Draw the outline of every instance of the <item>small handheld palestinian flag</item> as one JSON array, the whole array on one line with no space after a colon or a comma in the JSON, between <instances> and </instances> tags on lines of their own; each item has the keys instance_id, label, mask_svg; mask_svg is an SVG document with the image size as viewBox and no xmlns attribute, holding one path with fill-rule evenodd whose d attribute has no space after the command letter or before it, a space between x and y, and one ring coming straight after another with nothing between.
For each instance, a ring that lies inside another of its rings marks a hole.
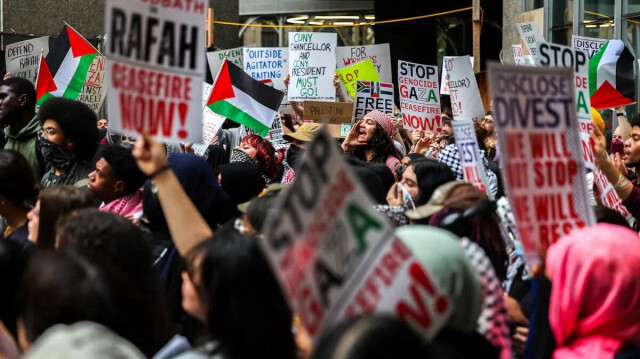
<instances>
[{"instance_id":1,"label":"small handheld palestinian flag","mask_svg":"<svg viewBox=\"0 0 640 359\"><path fill-rule=\"evenodd\" d=\"M51 97L63 97L76 100L81 92L84 86L90 66L94 59L100 53L90 43L69 25L65 25L58 38L54 40L50 47L49 53L45 58L41 60L36 83L37 102L38 106Z\"/></svg>"},{"instance_id":2,"label":"small handheld palestinian flag","mask_svg":"<svg viewBox=\"0 0 640 359\"><path fill-rule=\"evenodd\" d=\"M254 79L237 66L227 60L225 60L218 73L214 82L212 90L206 105L214 112L252 129L262 136L267 135L284 96L284 93Z\"/></svg>"},{"instance_id":3,"label":"small handheld palestinian flag","mask_svg":"<svg viewBox=\"0 0 640 359\"><path fill-rule=\"evenodd\" d=\"M634 71L634 57L621 40L610 40L589 60L589 87L591 98L591 106L596 109L603 109L632 104L635 102Z\"/></svg>"}]
</instances>

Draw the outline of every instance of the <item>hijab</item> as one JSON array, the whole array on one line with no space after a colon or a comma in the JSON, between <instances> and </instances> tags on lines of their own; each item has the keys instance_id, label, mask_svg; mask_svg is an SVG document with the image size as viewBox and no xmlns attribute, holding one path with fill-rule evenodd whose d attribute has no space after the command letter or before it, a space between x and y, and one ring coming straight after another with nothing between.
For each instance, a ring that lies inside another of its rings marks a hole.
<instances>
[{"instance_id":1,"label":"hijab","mask_svg":"<svg viewBox=\"0 0 640 359\"><path fill-rule=\"evenodd\" d=\"M482 301L482 291L479 279L455 235L445 230L435 227L419 225L397 228L396 234L424 267L434 278L442 289L448 294L453 304L453 311L444 327L466 333L473 332L476 326L481 309Z\"/></svg>"},{"instance_id":2,"label":"hijab","mask_svg":"<svg viewBox=\"0 0 640 359\"><path fill-rule=\"evenodd\" d=\"M221 185L229 196L231 201L236 205L250 200L262 192L266 186L266 182L262 177L264 173L262 169L258 164L251 162L238 162L220 165L218 169L221 176Z\"/></svg>"},{"instance_id":3,"label":"hijab","mask_svg":"<svg viewBox=\"0 0 640 359\"><path fill-rule=\"evenodd\" d=\"M210 165L214 171L221 165L229 163L229 152L226 151L222 145L209 145L208 148L208 154L207 161Z\"/></svg>"},{"instance_id":4,"label":"hijab","mask_svg":"<svg viewBox=\"0 0 640 359\"><path fill-rule=\"evenodd\" d=\"M640 282L637 277L640 272L640 241L638 234L624 227L607 224L598 224L591 227L575 230L551 246L547 252L546 265L552 284L549 308L549 318L550 326L558 346L553 355L553 359L596 358L612 358L626 344L640 346Z\"/></svg>"},{"instance_id":5,"label":"hijab","mask_svg":"<svg viewBox=\"0 0 640 359\"><path fill-rule=\"evenodd\" d=\"M212 229L228 220L229 198L227 194L218 183L216 174L205 160L193 154L174 154L169 156L169 166L175 174L187 195ZM152 232L163 232L168 233L168 228L152 180L145 184L143 199L143 206L144 214L148 218Z\"/></svg>"}]
</instances>

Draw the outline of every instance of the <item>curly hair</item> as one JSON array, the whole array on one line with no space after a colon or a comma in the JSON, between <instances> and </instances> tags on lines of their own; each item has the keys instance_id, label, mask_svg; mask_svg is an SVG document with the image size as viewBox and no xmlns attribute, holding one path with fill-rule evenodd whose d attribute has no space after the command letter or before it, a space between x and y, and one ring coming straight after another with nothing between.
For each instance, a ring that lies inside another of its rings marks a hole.
<instances>
[{"instance_id":1,"label":"curly hair","mask_svg":"<svg viewBox=\"0 0 640 359\"><path fill-rule=\"evenodd\" d=\"M247 143L256 149L256 156L255 160L264 170L267 176L274 182L281 174L282 170L282 164L285 154L285 150L283 149L276 150L270 142L261 136L255 134L251 134L244 137L241 141L241 143Z\"/></svg>"},{"instance_id":2,"label":"curly hair","mask_svg":"<svg viewBox=\"0 0 640 359\"><path fill-rule=\"evenodd\" d=\"M376 126L373 135L373 139L368 142L366 146L359 146L348 151L347 154L351 155L360 159L366 162L366 156L365 151L372 148L375 149L375 154L370 162L375 163L385 163L388 157L392 156L400 160L401 158L396 149L392 140L379 123Z\"/></svg>"},{"instance_id":3,"label":"curly hair","mask_svg":"<svg viewBox=\"0 0 640 359\"><path fill-rule=\"evenodd\" d=\"M79 159L87 161L91 160L94 156L98 147L99 134L96 124L98 119L95 113L85 104L81 102L59 97L54 97L45 101L40 108L37 117L41 126L48 120L53 120L59 125L66 140L75 143L75 151Z\"/></svg>"}]
</instances>

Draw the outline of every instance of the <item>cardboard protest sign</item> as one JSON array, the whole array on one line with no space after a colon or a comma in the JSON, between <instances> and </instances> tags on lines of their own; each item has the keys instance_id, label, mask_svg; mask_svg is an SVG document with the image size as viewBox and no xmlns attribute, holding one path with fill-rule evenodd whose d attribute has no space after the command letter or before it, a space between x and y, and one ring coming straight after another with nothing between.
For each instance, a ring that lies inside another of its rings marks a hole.
<instances>
[{"instance_id":1,"label":"cardboard protest sign","mask_svg":"<svg viewBox=\"0 0 640 359\"><path fill-rule=\"evenodd\" d=\"M452 127L456 145L458 148L461 165L465 181L471 183L475 187L485 192L490 199L493 200L493 196L492 192L487 190L488 185L484 163L480 155L479 147L473 121L466 119L464 120L457 120L452 122Z\"/></svg>"},{"instance_id":2,"label":"cardboard protest sign","mask_svg":"<svg viewBox=\"0 0 640 359\"><path fill-rule=\"evenodd\" d=\"M207 60L212 77L215 78L219 71L225 59L242 68L244 67L243 58L243 47L237 47L237 48L215 51L207 52L206 55Z\"/></svg>"},{"instance_id":3,"label":"cardboard protest sign","mask_svg":"<svg viewBox=\"0 0 640 359\"><path fill-rule=\"evenodd\" d=\"M536 65L533 56L529 55L525 55L523 50L522 45L518 44L516 45L512 45L512 50L514 58L515 63L516 65L525 66L534 66Z\"/></svg>"},{"instance_id":4,"label":"cardboard protest sign","mask_svg":"<svg viewBox=\"0 0 640 359\"><path fill-rule=\"evenodd\" d=\"M573 73L569 68L533 68L490 64L490 87L494 105L493 113L499 136L499 142L508 196L511 201L524 247L526 260L531 264L539 263L538 244L551 244L574 229L584 227L595 223L593 211L589 204L586 185L584 162L582 158L579 130L574 108Z\"/></svg>"},{"instance_id":5,"label":"cardboard protest sign","mask_svg":"<svg viewBox=\"0 0 640 359\"><path fill-rule=\"evenodd\" d=\"M516 26L520 35L523 40L525 45L529 51L529 54L533 56L534 58L537 57L537 43L544 42L544 38L536 22L528 22L524 23L520 23L516 24Z\"/></svg>"},{"instance_id":6,"label":"cardboard protest sign","mask_svg":"<svg viewBox=\"0 0 640 359\"><path fill-rule=\"evenodd\" d=\"M485 111L471 64L468 56L450 58L444 63L447 70L447 80L449 88L452 113L455 120L472 119L484 117Z\"/></svg>"},{"instance_id":7,"label":"cardboard protest sign","mask_svg":"<svg viewBox=\"0 0 640 359\"><path fill-rule=\"evenodd\" d=\"M11 44L5 45L5 59L6 71L13 77L18 77L28 79L35 85L36 77L42 52L45 57L49 51L49 36L44 36Z\"/></svg>"},{"instance_id":8,"label":"cardboard protest sign","mask_svg":"<svg viewBox=\"0 0 640 359\"><path fill-rule=\"evenodd\" d=\"M337 34L333 33L315 33L289 32L289 66L290 80L288 92L288 100L295 101L315 100L324 101L335 101L336 93L333 80L336 63L335 53Z\"/></svg>"},{"instance_id":9,"label":"cardboard protest sign","mask_svg":"<svg viewBox=\"0 0 640 359\"><path fill-rule=\"evenodd\" d=\"M202 83L204 79L205 57L203 44L205 36L204 26L206 7L205 2L192 2L180 9L169 2L155 2L152 6L146 0L107 0L105 14L106 31L108 35L107 48L107 62L108 110L110 118L110 127L117 132L135 134L146 131L160 141L200 142L202 134Z\"/></svg>"},{"instance_id":10,"label":"cardboard protest sign","mask_svg":"<svg viewBox=\"0 0 640 359\"><path fill-rule=\"evenodd\" d=\"M449 59L452 59L456 57L454 56L444 56L443 59L442 69L441 73L440 90L440 95L450 95L449 88L447 80L447 71L446 64ZM472 56L468 58L470 58L470 63L473 69L474 60L474 57Z\"/></svg>"},{"instance_id":11,"label":"cardboard protest sign","mask_svg":"<svg viewBox=\"0 0 640 359\"><path fill-rule=\"evenodd\" d=\"M373 208L373 204L345 161L327 130L323 128L308 146L302 160L297 169L295 182L282 194L273 210L269 213L265 226L265 240L260 241L288 299L294 308L311 337L316 337L329 309L333 306L342 290L366 254L382 240L392 236L392 230L383 217Z\"/></svg>"},{"instance_id":12,"label":"cardboard protest sign","mask_svg":"<svg viewBox=\"0 0 640 359\"><path fill-rule=\"evenodd\" d=\"M306 101L304 105L304 119L312 119L317 122L333 124L338 124L345 123L350 124L352 121L352 117L354 104L352 103L329 102L319 101Z\"/></svg>"},{"instance_id":13,"label":"cardboard protest sign","mask_svg":"<svg viewBox=\"0 0 640 359\"><path fill-rule=\"evenodd\" d=\"M340 46L336 48L336 54L337 68L340 69L361 61L365 59L371 59L376 70L379 76L379 81L386 82L393 82L389 43L384 44L367 45L357 46Z\"/></svg>"},{"instance_id":14,"label":"cardboard protest sign","mask_svg":"<svg viewBox=\"0 0 640 359\"><path fill-rule=\"evenodd\" d=\"M106 80L105 67L105 57L99 55L94 58L89 68L85 82L81 92L78 96L77 100L86 104L95 112L98 113L106 97L106 88L105 84Z\"/></svg>"},{"instance_id":15,"label":"cardboard protest sign","mask_svg":"<svg viewBox=\"0 0 640 359\"><path fill-rule=\"evenodd\" d=\"M582 50L586 52L590 60L608 40L604 39L584 37L582 36L572 35L572 46L573 48Z\"/></svg>"},{"instance_id":16,"label":"cardboard protest sign","mask_svg":"<svg viewBox=\"0 0 640 359\"><path fill-rule=\"evenodd\" d=\"M574 77L575 100L574 107L579 127L581 144L581 151L586 168L591 169L594 173L594 181L599 191L602 202L608 207L617 211L630 220L633 218L624 206L620 198L602 173L596 166L593 147L590 140L590 133L593 129L593 125L590 108L589 83L589 58L586 51L546 42L538 43L538 63L543 66L566 67L573 69Z\"/></svg>"},{"instance_id":17,"label":"cardboard protest sign","mask_svg":"<svg viewBox=\"0 0 640 359\"><path fill-rule=\"evenodd\" d=\"M402 113L402 121L404 129L434 132L442 132L442 127L440 105L437 66L432 66L419 64L398 60L398 84L400 95L400 109Z\"/></svg>"},{"instance_id":18,"label":"cardboard protest sign","mask_svg":"<svg viewBox=\"0 0 640 359\"><path fill-rule=\"evenodd\" d=\"M392 314L414 327L428 339L432 339L446 322L453 310L453 303L446 293L399 238L395 237L388 240L383 240L383 245L377 247L367 256L352 280L347 285L341 298L332 309L329 314L328 322L335 323L348 319L354 319L368 314L377 313Z\"/></svg>"},{"instance_id":19,"label":"cardboard protest sign","mask_svg":"<svg viewBox=\"0 0 640 359\"><path fill-rule=\"evenodd\" d=\"M243 67L245 72L255 79L267 84L271 83L273 87L283 92L287 92L284 83L284 78L286 77L289 67L288 61L289 55L288 48L244 48L242 58L244 62ZM285 97L283 103L288 103Z\"/></svg>"},{"instance_id":20,"label":"cardboard protest sign","mask_svg":"<svg viewBox=\"0 0 640 359\"><path fill-rule=\"evenodd\" d=\"M379 82L380 80L377 72L371 59L367 59L362 61L340 69L337 69L336 72L351 98L354 98L355 93L356 80L367 81L374 81Z\"/></svg>"},{"instance_id":21,"label":"cardboard protest sign","mask_svg":"<svg viewBox=\"0 0 640 359\"><path fill-rule=\"evenodd\" d=\"M370 111L377 110L388 114L393 117L394 113L394 90L393 83L388 83L365 81L357 81L356 88L356 96L354 101L354 105L352 118L354 123L362 119L363 116Z\"/></svg>"}]
</instances>

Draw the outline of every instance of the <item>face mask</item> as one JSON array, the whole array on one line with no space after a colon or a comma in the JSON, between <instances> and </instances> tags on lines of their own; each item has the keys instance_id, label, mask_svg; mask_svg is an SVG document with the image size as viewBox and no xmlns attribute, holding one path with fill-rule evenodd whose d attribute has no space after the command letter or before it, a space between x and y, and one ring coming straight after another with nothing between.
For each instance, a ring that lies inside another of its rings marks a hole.
<instances>
[{"instance_id":1,"label":"face mask","mask_svg":"<svg viewBox=\"0 0 640 359\"><path fill-rule=\"evenodd\" d=\"M409 209L409 203L413 209L415 209L415 205L413 201L410 193L399 183L397 185L397 190L402 192L403 200L403 206L405 209Z\"/></svg>"},{"instance_id":2,"label":"face mask","mask_svg":"<svg viewBox=\"0 0 640 359\"><path fill-rule=\"evenodd\" d=\"M57 169L63 169L68 167L76 158L76 154L43 138L39 137L38 139L42 155L46 163Z\"/></svg>"},{"instance_id":3,"label":"face mask","mask_svg":"<svg viewBox=\"0 0 640 359\"><path fill-rule=\"evenodd\" d=\"M107 136L108 130L107 128L100 128L102 129L98 129L98 134L99 134L98 138L101 140L105 137Z\"/></svg>"},{"instance_id":4,"label":"face mask","mask_svg":"<svg viewBox=\"0 0 640 359\"><path fill-rule=\"evenodd\" d=\"M236 148L235 147L232 151L232 156L230 162L230 163L241 162L254 162L248 154L241 150Z\"/></svg>"}]
</instances>

